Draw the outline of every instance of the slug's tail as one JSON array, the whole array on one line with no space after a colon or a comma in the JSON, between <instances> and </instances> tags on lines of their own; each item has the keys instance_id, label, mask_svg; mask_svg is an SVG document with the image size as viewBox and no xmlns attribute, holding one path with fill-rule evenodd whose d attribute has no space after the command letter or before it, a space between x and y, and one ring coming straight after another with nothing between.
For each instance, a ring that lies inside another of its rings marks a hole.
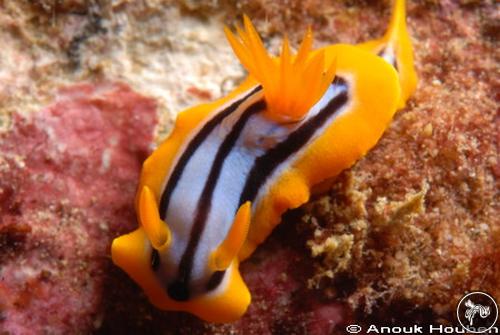
<instances>
[{"instance_id":1,"label":"slug's tail","mask_svg":"<svg viewBox=\"0 0 500 335\"><path fill-rule=\"evenodd\" d=\"M268 54L259 36L248 17L244 15L244 29L236 26L237 37L226 26L225 31L228 40L236 55L252 77L253 77L262 85L267 106L267 116L271 119L278 122L293 122L302 119L310 108L318 101L325 92L335 76L335 62L326 65L324 51L311 52L313 37L311 29L307 31L302 42L297 55L292 55L287 37L284 39L281 53L279 57L273 57Z\"/></svg>"},{"instance_id":2,"label":"slug's tail","mask_svg":"<svg viewBox=\"0 0 500 335\"><path fill-rule=\"evenodd\" d=\"M414 65L413 53L413 49L409 35L407 30L405 0L394 0L391 19L389 26L385 34L382 38L364 43L358 46L377 54L383 58L395 68L399 76L401 89L401 98L398 107L403 109L408 98L412 95L416 88L418 81Z\"/></svg>"}]
</instances>

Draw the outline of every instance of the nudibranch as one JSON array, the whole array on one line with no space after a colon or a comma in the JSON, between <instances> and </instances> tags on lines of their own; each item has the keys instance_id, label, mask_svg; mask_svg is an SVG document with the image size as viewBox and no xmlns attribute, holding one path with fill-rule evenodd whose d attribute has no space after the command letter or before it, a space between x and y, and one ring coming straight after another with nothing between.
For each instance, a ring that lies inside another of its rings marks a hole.
<instances>
[{"instance_id":1,"label":"nudibranch","mask_svg":"<svg viewBox=\"0 0 500 335\"><path fill-rule=\"evenodd\" d=\"M237 36L226 28L226 35L236 55L249 73L249 77L229 95L214 102L200 105L180 113L171 134L144 163L136 199L139 228L114 240L112 246L112 259L142 287L152 303L162 309L190 312L205 320L213 322L228 322L241 318L250 303L251 295L238 270L239 262L247 258L278 224L283 213L308 201L313 186L337 175L352 164L374 146L388 125L397 108L402 105L415 86L411 47L404 23L404 1L397 0L389 30L384 38L358 46L340 44L312 50L313 33L308 29L296 55L292 55L287 38L283 43L281 54L277 57L270 56L248 18L244 17L244 28L236 27Z\"/></svg>"}]
</instances>

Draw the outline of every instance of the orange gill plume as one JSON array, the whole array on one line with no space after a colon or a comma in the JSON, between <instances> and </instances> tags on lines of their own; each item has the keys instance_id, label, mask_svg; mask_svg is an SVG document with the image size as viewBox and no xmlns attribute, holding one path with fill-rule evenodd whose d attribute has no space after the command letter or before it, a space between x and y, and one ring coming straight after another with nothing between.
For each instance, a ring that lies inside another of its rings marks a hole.
<instances>
[{"instance_id":1,"label":"orange gill plume","mask_svg":"<svg viewBox=\"0 0 500 335\"><path fill-rule=\"evenodd\" d=\"M249 18L244 14L244 30L236 24L237 37L225 26L225 32L228 40L234 52L248 72L253 77L262 85L267 107L267 116L271 119L278 122L293 122L302 119L310 108L322 97L333 79L336 67L334 61L330 64L326 65L324 51L311 51L313 36L310 27L307 31L296 55L291 54L288 38L284 38L280 57L274 57L269 55Z\"/></svg>"}]
</instances>

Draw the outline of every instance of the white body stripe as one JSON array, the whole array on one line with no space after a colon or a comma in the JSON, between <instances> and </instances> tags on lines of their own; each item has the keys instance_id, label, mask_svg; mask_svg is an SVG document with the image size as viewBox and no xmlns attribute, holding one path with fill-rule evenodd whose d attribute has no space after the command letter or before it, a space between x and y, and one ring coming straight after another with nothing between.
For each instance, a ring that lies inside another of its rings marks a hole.
<instances>
[{"instance_id":1,"label":"white body stripe","mask_svg":"<svg viewBox=\"0 0 500 335\"><path fill-rule=\"evenodd\" d=\"M275 183L277 178L287 169L300 159L304 150L308 146L307 144L301 148L301 150L287 160L282 162L275 170L260 189L257 195L256 200L253 205L254 210L258 205L262 198L268 193L271 186ZM341 87L331 85L328 90L318 103L313 107L312 114L313 116L332 99L340 94L342 89ZM349 109L351 101L349 100L339 111L332 115L326 123L315 131L315 135L308 142L308 144L313 142L318 137L322 134L325 129L336 119L345 113ZM346 81L349 88L352 89L353 83L349 75L344 75L342 76Z\"/></svg>"},{"instance_id":2,"label":"white body stripe","mask_svg":"<svg viewBox=\"0 0 500 335\"><path fill-rule=\"evenodd\" d=\"M342 91L339 86L330 85L322 98L311 109L305 118L299 122L288 125L275 123L264 117L261 112L250 117L224 162L211 199L211 206L206 223L195 253L191 275L191 290L201 292L210 274L207 264L207 259L210 254L225 238L230 228L239 205L240 196L249 173L256 159L278 143L286 139L289 134L313 117L335 97ZM236 110L222 121L208 136L191 157L173 191L166 215L166 219L172 232L172 245L166 254L162 255L161 276L169 282L177 275L178 266L188 244L192 227L196 216L199 200L211 169L218 149L234 125L249 106L262 99L262 91L258 91L241 104ZM300 155L307 144L294 155L283 161L269 177L258 193L253 203L253 210L283 170L289 167ZM251 91L251 89L210 115L201 126L229 105ZM324 126L317 129L309 142L314 141L333 120L329 119ZM190 141L200 129L198 129L186 142ZM177 153L177 160L182 154L183 150ZM331 118L339 117L336 112Z\"/></svg>"}]
</instances>

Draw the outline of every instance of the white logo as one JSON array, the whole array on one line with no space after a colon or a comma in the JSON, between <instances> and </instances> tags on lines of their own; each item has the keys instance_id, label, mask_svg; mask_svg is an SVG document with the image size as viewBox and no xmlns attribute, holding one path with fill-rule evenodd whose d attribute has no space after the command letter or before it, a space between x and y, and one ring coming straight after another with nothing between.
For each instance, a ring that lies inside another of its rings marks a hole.
<instances>
[{"instance_id":1,"label":"white logo","mask_svg":"<svg viewBox=\"0 0 500 335\"><path fill-rule=\"evenodd\" d=\"M485 318L489 316L490 314L490 306L486 307L482 305L478 304L474 304L470 299L465 302L465 306L469 308L466 310L465 315L466 319L469 320L469 325L472 326L474 318L479 311L480 318Z\"/></svg>"},{"instance_id":2,"label":"white logo","mask_svg":"<svg viewBox=\"0 0 500 335\"><path fill-rule=\"evenodd\" d=\"M472 333L483 333L487 332L495 325L498 318L498 307L494 299L487 293L476 291L477 292L472 292L464 296L460 301L457 307L457 318L463 328Z\"/></svg>"}]
</instances>

